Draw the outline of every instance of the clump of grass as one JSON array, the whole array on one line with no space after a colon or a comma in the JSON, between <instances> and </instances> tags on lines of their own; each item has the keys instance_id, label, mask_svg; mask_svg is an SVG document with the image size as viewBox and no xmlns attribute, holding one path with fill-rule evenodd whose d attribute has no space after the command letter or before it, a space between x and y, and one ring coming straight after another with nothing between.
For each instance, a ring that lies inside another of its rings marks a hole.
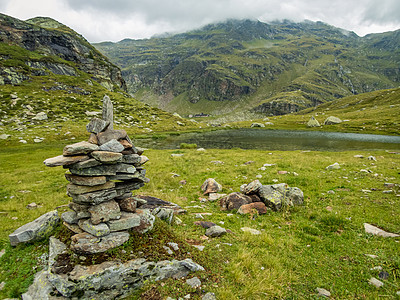
<instances>
[{"instance_id":1,"label":"clump of grass","mask_svg":"<svg viewBox=\"0 0 400 300\"><path fill-rule=\"evenodd\" d=\"M181 143L180 145L180 149L195 149L197 148L197 144Z\"/></svg>"}]
</instances>

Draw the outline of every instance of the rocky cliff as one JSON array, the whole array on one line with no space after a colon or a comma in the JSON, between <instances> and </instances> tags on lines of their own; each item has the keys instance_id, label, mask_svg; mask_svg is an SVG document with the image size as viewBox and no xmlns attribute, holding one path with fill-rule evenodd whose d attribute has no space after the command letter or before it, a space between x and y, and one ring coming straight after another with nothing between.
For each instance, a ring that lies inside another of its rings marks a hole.
<instances>
[{"instance_id":1,"label":"rocky cliff","mask_svg":"<svg viewBox=\"0 0 400 300\"><path fill-rule=\"evenodd\" d=\"M37 18L31 19L25 22L0 13L0 84L17 84L24 80L28 79L32 76L41 76L46 75L50 72L57 75L78 76L82 72L89 74L90 78L98 82L109 90L119 89L126 90L126 85L119 68L114 65L79 34L66 26L49 18Z\"/></svg>"}]
</instances>

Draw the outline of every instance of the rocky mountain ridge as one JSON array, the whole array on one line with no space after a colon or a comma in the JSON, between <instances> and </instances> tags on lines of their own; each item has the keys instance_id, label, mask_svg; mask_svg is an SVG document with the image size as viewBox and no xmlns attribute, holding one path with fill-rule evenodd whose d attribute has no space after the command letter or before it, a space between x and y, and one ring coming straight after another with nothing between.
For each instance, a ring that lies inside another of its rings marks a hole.
<instances>
[{"instance_id":1,"label":"rocky mountain ridge","mask_svg":"<svg viewBox=\"0 0 400 300\"><path fill-rule=\"evenodd\" d=\"M119 89L126 90L126 85L119 68L114 65L79 34L66 26L52 19L40 17L31 19L25 22L0 13L0 84L18 84L22 81L30 78L30 76L41 76L46 75L50 72L57 75L80 76L80 71L89 74L91 79L96 81L109 90Z\"/></svg>"},{"instance_id":2,"label":"rocky mountain ridge","mask_svg":"<svg viewBox=\"0 0 400 300\"><path fill-rule=\"evenodd\" d=\"M354 94L396 87L400 79L399 65L400 55L398 48L400 44L399 31L360 37L354 33L319 22L308 21L297 23L286 21L267 24L259 21L245 20L231 20L223 23L212 24L191 32L164 37L156 37L145 40L134 40L126 39L117 43L106 42L94 45L122 69L123 75L127 82L128 90L141 100L169 111L176 111L184 115L204 113L217 115L234 111L250 111L265 114L285 114Z\"/></svg>"}]
</instances>

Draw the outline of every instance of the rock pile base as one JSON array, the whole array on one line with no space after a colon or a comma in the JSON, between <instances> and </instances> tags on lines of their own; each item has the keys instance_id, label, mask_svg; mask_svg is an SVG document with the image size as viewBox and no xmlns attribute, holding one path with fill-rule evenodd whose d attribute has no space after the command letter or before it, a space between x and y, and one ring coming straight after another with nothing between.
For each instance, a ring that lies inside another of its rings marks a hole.
<instances>
[{"instance_id":1,"label":"rock pile base","mask_svg":"<svg viewBox=\"0 0 400 300\"><path fill-rule=\"evenodd\" d=\"M140 233L144 233L152 229L155 218L148 209L138 209L138 203L132 194L132 190L137 190L150 180L145 177L146 171L143 166L149 159L143 155L143 150L135 147L125 131L112 129L112 105L107 95L103 100L103 119L93 118L86 127L90 135L89 140L65 146L62 155L44 160L45 165L50 167L61 166L69 170L65 175L66 179L70 182L67 187L67 194L73 199L69 206L71 210L61 215L64 225L77 234L72 237L71 248L75 252L85 254L92 254L102 252L121 245L129 239L128 230L134 230Z\"/></svg>"}]
</instances>

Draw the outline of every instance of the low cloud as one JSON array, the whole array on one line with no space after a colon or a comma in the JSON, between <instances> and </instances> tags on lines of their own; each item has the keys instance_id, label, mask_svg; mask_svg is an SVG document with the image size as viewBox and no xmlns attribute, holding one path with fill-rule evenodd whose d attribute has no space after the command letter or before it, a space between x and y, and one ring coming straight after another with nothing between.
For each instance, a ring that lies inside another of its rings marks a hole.
<instances>
[{"instance_id":1,"label":"low cloud","mask_svg":"<svg viewBox=\"0 0 400 300\"><path fill-rule=\"evenodd\" d=\"M168 32L180 32L197 28L210 23L222 21L231 18L243 19L248 18L269 21L287 19L298 21L306 19L314 21L322 21L331 25L353 31L361 35L372 32L377 32L400 29L400 1L396 0L280 0L149 0L37 0L28 1L24 0L0 0L0 10L18 18L24 19L36 16L49 16L69 26L86 37L91 42L96 42L108 40L117 41L126 38L145 38L157 34Z\"/></svg>"}]
</instances>

